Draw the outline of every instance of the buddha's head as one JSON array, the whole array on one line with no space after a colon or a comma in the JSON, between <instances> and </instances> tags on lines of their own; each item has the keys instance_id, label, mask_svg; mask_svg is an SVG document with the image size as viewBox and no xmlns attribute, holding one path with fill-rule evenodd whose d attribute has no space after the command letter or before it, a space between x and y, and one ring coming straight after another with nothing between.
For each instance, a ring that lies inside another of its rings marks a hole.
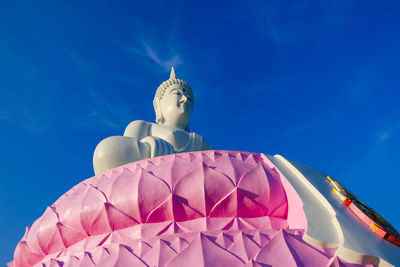
<instances>
[{"instance_id":1,"label":"buddha's head","mask_svg":"<svg viewBox=\"0 0 400 267\"><path fill-rule=\"evenodd\" d=\"M156 115L156 122L162 125L174 126L189 131L189 122L193 107L193 93L191 87L184 81L176 78L174 70L172 67L170 78L159 86L154 97L153 103Z\"/></svg>"}]
</instances>

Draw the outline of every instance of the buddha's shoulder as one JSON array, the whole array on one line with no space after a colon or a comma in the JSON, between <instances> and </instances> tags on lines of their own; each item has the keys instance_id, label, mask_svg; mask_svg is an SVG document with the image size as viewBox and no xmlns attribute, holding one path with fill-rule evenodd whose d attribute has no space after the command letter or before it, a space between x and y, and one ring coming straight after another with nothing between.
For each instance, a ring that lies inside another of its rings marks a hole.
<instances>
[{"instance_id":1,"label":"buddha's shoulder","mask_svg":"<svg viewBox=\"0 0 400 267\"><path fill-rule=\"evenodd\" d=\"M153 123L142 120L136 120L131 122L130 122L127 127L147 127L151 125Z\"/></svg>"},{"instance_id":2,"label":"buddha's shoulder","mask_svg":"<svg viewBox=\"0 0 400 267\"><path fill-rule=\"evenodd\" d=\"M132 121L126 128L124 134L124 136L138 136L147 135L149 131L153 125L153 123L142 120L134 120L136 121Z\"/></svg>"}]
</instances>

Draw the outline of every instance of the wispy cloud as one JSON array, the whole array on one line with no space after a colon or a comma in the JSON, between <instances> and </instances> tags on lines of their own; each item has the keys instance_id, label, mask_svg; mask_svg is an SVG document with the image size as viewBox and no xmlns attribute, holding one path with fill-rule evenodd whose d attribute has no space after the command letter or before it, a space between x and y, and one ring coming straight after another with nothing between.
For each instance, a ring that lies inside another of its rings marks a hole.
<instances>
[{"instance_id":1,"label":"wispy cloud","mask_svg":"<svg viewBox=\"0 0 400 267\"><path fill-rule=\"evenodd\" d=\"M18 125L21 128L29 130L33 132L39 132L47 126L43 122L41 114L36 114L30 109L23 108L17 103L12 103L5 108L0 107L0 120L3 121L13 122L13 123Z\"/></svg>"},{"instance_id":2,"label":"wispy cloud","mask_svg":"<svg viewBox=\"0 0 400 267\"><path fill-rule=\"evenodd\" d=\"M119 94L114 91L114 94L107 90L103 90L97 86L97 82L103 74L82 57L71 51L66 51L71 61L79 74L80 80L80 84L76 85L80 87L81 96L87 97L85 107L80 107L83 109L77 110L71 110L67 116L68 121L75 124L77 126L82 126L87 127L89 122L92 124L100 124L107 127L115 129L120 127L121 124L125 123L128 119L130 112L127 104L120 98ZM86 119L82 120L82 115Z\"/></svg>"},{"instance_id":3,"label":"wispy cloud","mask_svg":"<svg viewBox=\"0 0 400 267\"><path fill-rule=\"evenodd\" d=\"M384 142L385 141L389 139L395 133L399 130L400 130L400 123L398 123L394 125L389 129L380 134L378 138L378 143Z\"/></svg>"},{"instance_id":4,"label":"wispy cloud","mask_svg":"<svg viewBox=\"0 0 400 267\"><path fill-rule=\"evenodd\" d=\"M386 142L396 134L400 129L400 122L396 122L398 123L394 123L389 127L387 127L385 131L379 130L377 131L381 134L378 134L376 139L370 139L369 146L365 149L364 153L359 153L358 158L354 158L352 164L348 165L347 172L345 172L346 176L351 177L360 177L360 173L373 172L377 172L376 162L381 162L383 158L390 158L387 150L386 151L387 146ZM388 161L383 165L379 168L383 168L382 166L390 165Z\"/></svg>"},{"instance_id":5,"label":"wispy cloud","mask_svg":"<svg viewBox=\"0 0 400 267\"><path fill-rule=\"evenodd\" d=\"M10 120L11 118L11 114L9 110L6 110L2 107L0 107L0 120Z\"/></svg>"},{"instance_id":6,"label":"wispy cloud","mask_svg":"<svg viewBox=\"0 0 400 267\"><path fill-rule=\"evenodd\" d=\"M342 1L329 0L318 3L306 0L304 1L297 1L288 5L280 1L270 1L267 3L263 2L259 5L253 5L249 9L251 14L245 14L245 9L242 13L246 15L245 19L252 19L256 22L252 24L254 28L267 36L271 40L280 45L288 45L299 42L302 42L314 37L315 32L319 30L322 24L328 25L337 24L337 28L345 24L348 12L352 5L352 1L344 1L347 3L342 3ZM286 19L289 15L290 20Z\"/></svg>"},{"instance_id":7,"label":"wispy cloud","mask_svg":"<svg viewBox=\"0 0 400 267\"><path fill-rule=\"evenodd\" d=\"M168 70L172 67L170 66L178 66L183 63L182 62L181 58L176 54L169 58L165 60L160 59L160 58L156 52L148 45L145 46L147 56L160 66L167 70Z\"/></svg>"},{"instance_id":8,"label":"wispy cloud","mask_svg":"<svg viewBox=\"0 0 400 267\"><path fill-rule=\"evenodd\" d=\"M173 66L176 67L184 63L179 55L179 54L171 50L167 51L170 56L166 58L161 56L157 49L156 49L147 42L143 41L141 45L137 46L121 44L118 44L126 54L133 55L147 58L151 60L163 69L168 70Z\"/></svg>"},{"instance_id":9,"label":"wispy cloud","mask_svg":"<svg viewBox=\"0 0 400 267\"><path fill-rule=\"evenodd\" d=\"M119 125L115 123L112 122L103 116L98 114L97 112L93 111L90 114L90 116L96 118L96 120L100 120L102 123L103 124L111 128L115 129L119 128Z\"/></svg>"}]
</instances>

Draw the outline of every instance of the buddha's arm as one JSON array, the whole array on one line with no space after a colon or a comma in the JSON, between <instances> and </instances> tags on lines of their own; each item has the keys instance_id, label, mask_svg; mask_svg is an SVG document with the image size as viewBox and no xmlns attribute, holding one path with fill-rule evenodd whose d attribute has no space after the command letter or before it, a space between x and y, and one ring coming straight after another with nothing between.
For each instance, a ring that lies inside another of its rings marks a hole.
<instances>
[{"instance_id":1,"label":"buddha's arm","mask_svg":"<svg viewBox=\"0 0 400 267\"><path fill-rule=\"evenodd\" d=\"M135 121L130 123L126 129L124 136L115 136L109 137L101 141L96 148L93 157L93 166L96 175L105 171L128 163L151 157L151 148L149 144L140 140L148 136L150 124L144 121Z\"/></svg>"},{"instance_id":2,"label":"buddha's arm","mask_svg":"<svg viewBox=\"0 0 400 267\"><path fill-rule=\"evenodd\" d=\"M153 157L175 153L173 146L166 141L160 138L151 135L151 130L152 124L142 120L138 120L130 123L127 127L124 133L124 136L114 136L106 138L97 145L93 157L93 166L96 175L113 168L143 159Z\"/></svg>"},{"instance_id":3,"label":"buddha's arm","mask_svg":"<svg viewBox=\"0 0 400 267\"><path fill-rule=\"evenodd\" d=\"M141 120L137 120L132 122L126 127L124 134L124 136L135 138L135 139L140 140L150 135L151 124L145 121Z\"/></svg>"},{"instance_id":4,"label":"buddha's arm","mask_svg":"<svg viewBox=\"0 0 400 267\"><path fill-rule=\"evenodd\" d=\"M163 139L156 137L152 135L151 130L152 124L142 120L134 121L128 125L125 131L124 136L126 136L138 139L141 143L146 144L149 148L149 153L148 157L153 157L170 154L175 153L173 146L169 143Z\"/></svg>"}]
</instances>

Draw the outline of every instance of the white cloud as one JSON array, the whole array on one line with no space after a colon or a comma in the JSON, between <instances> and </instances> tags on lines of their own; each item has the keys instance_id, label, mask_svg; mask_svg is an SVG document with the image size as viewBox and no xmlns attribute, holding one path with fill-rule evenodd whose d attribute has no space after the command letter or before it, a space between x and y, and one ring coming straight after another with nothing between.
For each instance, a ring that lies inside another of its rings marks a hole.
<instances>
[{"instance_id":1,"label":"white cloud","mask_svg":"<svg viewBox=\"0 0 400 267\"><path fill-rule=\"evenodd\" d=\"M399 123L397 124L396 124L390 129L386 131L379 135L378 142L382 142L388 139L396 132L400 129L400 123Z\"/></svg>"},{"instance_id":2,"label":"white cloud","mask_svg":"<svg viewBox=\"0 0 400 267\"><path fill-rule=\"evenodd\" d=\"M381 136L380 134L379 141L383 141L387 139L391 136L392 132L387 132L383 133Z\"/></svg>"},{"instance_id":3,"label":"white cloud","mask_svg":"<svg viewBox=\"0 0 400 267\"><path fill-rule=\"evenodd\" d=\"M110 128L117 129L121 126L107 119L102 115L99 115L97 112L93 111L90 114L90 116L94 118L98 121L99 121L103 124L109 127Z\"/></svg>"},{"instance_id":4,"label":"white cloud","mask_svg":"<svg viewBox=\"0 0 400 267\"><path fill-rule=\"evenodd\" d=\"M116 44L126 53L131 56L137 56L144 57L150 59L155 63L162 68L166 70L170 70L171 66L177 67L183 63L181 57L175 52L171 49L166 49L169 51L163 52L172 55L165 59L159 55L159 49L154 49L154 46L149 45L147 41L142 41L142 45L138 47L138 46L127 45L120 43Z\"/></svg>"},{"instance_id":5,"label":"white cloud","mask_svg":"<svg viewBox=\"0 0 400 267\"><path fill-rule=\"evenodd\" d=\"M171 57L168 59L164 60L160 59L160 58L157 54L149 45L145 45L146 52L147 56L160 66L167 70L168 70L173 66L175 67L181 65L182 63L181 59L180 59L179 55L176 54Z\"/></svg>"},{"instance_id":6,"label":"white cloud","mask_svg":"<svg viewBox=\"0 0 400 267\"><path fill-rule=\"evenodd\" d=\"M89 127L100 124L113 129L117 129L122 124L129 120L130 114L130 107L122 100L122 102L117 91L109 92L109 91L97 88L96 82L102 74L89 62L72 51L66 51L80 76L79 83L76 84L81 94L81 101L85 101L85 105L77 108L68 110L65 116L65 120L76 127Z\"/></svg>"}]
</instances>

